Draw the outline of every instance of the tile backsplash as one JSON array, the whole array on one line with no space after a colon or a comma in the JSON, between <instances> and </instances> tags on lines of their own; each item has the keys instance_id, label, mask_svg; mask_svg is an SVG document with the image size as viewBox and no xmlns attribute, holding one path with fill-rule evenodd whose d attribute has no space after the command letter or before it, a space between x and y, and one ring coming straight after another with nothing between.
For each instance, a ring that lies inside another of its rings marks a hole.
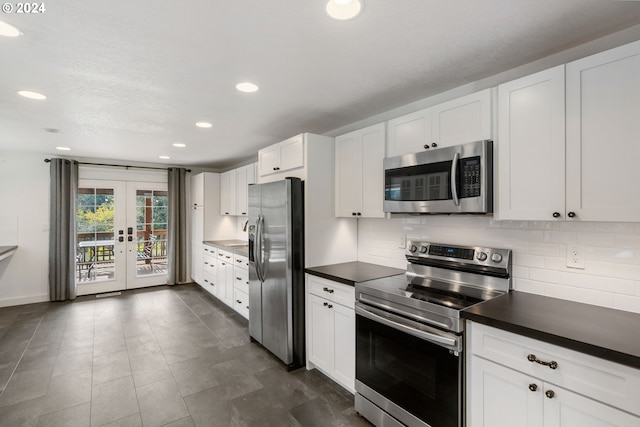
<instances>
[{"instance_id":1,"label":"tile backsplash","mask_svg":"<svg viewBox=\"0 0 640 427\"><path fill-rule=\"evenodd\" d=\"M513 249L513 285L516 290L640 313L640 224L632 223L516 221L497 221L493 217L473 216L417 216L386 219L358 219L358 261L368 262L405 269L404 247L400 247L402 239L476 246L486 246ZM584 253L585 269L567 268L567 251L569 245L579 245Z\"/></svg>"}]
</instances>

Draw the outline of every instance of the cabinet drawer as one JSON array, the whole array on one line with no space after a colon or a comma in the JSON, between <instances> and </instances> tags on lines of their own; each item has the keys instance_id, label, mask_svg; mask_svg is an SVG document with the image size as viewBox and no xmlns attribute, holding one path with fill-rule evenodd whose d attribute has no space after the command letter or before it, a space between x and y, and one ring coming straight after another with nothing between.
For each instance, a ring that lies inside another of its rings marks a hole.
<instances>
[{"instance_id":1,"label":"cabinet drawer","mask_svg":"<svg viewBox=\"0 0 640 427\"><path fill-rule=\"evenodd\" d=\"M236 254L234 254L234 265L241 268L248 269L249 264L248 259L248 257Z\"/></svg>"},{"instance_id":2,"label":"cabinet drawer","mask_svg":"<svg viewBox=\"0 0 640 427\"><path fill-rule=\"evenodd\" d=\"M248 319L249 317L249 301L248 294L238 289L234 289L234 302L233 306L234 310L240 314L244 317Z\"/></svg>"},{"instance_id":3,"label":"cabinet drawer","mask_svg":"<svg viewBox=\"0 0 640 427\"><path fill-rule=\"evenodd\" d=\"M212 274L205 271L203 274L203 287L206 291L215 296L217 296L216 287L216 283L217 279L215 275L212 275Z\"/></svg>"},{"instance_id":4,"label":"cabinet drawer","mask_svg":"<svg viewBox=\"0 0 640 427\"><path fill-rule=\"evenodd\" d=\"M229 262L230 264L233 260L233 253L225 250L219 249L217 251L217 255L218 259L221 259Z\"/></svg>"},{"instance_id":5,"label":"cabinet drawer","mask_svg":"<svg viewBox=\"0 0 640 427\"><path fill-rule=\"evenodd\" d=\"M217 248L213 246L205 244L204 246L203 244L203 253L205 256L208 255L215 257L217 254Z\"/></svg>"},{"instance_id":6,"label":"cabinet drawer","mask_svg":"<svg viewBox=\"0 0 640 427\"><path fill-rule=\"evenodd\" d=\"M215 275L216 273L215 267L216 265L217 260L216 258L209 255L205 255L204 257L203 255L203 271Z\"/></svg>"},{"instance_id":7,"label":"cabinet drawer","mask_svg":"<svg viewBox=\"0 0 640 427\"><path fill-rule=\"evenodd\" d=\"M635 369L551 344L473 322L468 322L467 332L471 337L471 353L481 357L575 392L640 416L637 393L640 388L640 370ZM536 363L535 359L547 363L555 363L555 370L547 365Z\"/></svg>"},{"instance_id":8,"label":"cabinet drawer","mask_svg":"<svg viewBox=\"0 0 640 427\"><path fill-rule=\"evenodd\" d=\"M315 276L311 275L307 275L307 286L308 292L337 303L353 308L355 304L355 288L351 286L346 285Z\"/></svg>"},{"instance_id":9,"label":"cabinet drawer","mask_svg":"<svg viewBox=\"0 0 640 427\"><path fill-rule=\"evenodd\" d=\"M248 294L249 290L249 277L248 270L235 266L234 271L234 287L239 290Z\"/></svg>"}]
</instances>

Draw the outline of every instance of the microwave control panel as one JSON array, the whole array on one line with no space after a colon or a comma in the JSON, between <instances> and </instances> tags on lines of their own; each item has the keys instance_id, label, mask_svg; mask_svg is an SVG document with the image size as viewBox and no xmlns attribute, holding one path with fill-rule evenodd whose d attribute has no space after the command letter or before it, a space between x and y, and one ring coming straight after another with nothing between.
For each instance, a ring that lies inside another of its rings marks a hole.
<instances>
[{"instance_id":1,"label":"microwave control panel","mask_svg":"<svg viewBox=\"0 0 640 427\"><path fill-rule=\"evenodd\" d=\"M470 158L464 158L460 160L461 174L461 183L460 196L461 198L476 197L480 197L481 176L480 157L472 157Z\"/></svg>"}]
</instances>

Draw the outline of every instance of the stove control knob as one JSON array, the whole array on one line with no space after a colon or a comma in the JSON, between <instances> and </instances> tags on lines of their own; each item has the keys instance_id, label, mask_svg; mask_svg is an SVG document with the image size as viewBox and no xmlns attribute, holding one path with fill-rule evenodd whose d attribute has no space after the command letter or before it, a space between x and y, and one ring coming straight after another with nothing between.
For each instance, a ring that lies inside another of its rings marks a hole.
<instances>
[{"instance_id":1,"label":"stove control knob","mask_svg":"<svg viewBox=\"0 0 640 427\"><path fill-rule=\"evenodd\" d=\"M424 254L427 252L428 248L425 246L420 246L420 252Z\"/></svg>"},{"instance_id":2,"label":"stove control knob","mask_svg":"<svg viewBox=\"0 0 640 427\"><path fill-rule=\"evenodd\" d=\"M491 255L491 260L496 263L500 263L502 261L503 257L499 253L495 253Z\"/></svg>"},{"instance_id":3,"label":"stove control knob","mask_svg":"<svg viewBox=\"0 0 640 427\"><path fill-rule=\"evenodd\" d=\"M487 254L484 252L478 252L476 256L476 258L480 261L485 261L487 258Z\"/></svg>"},{"instance_id":4,"label":"stove control knob","mask_svg":"<svg viewBox=\"0 0 640 427\"><path fill-rule=\"evenodd\" d=\"M411 252L415 252L417 249L418 248L414 245L412 245L409 247L409 251Z\"/></svg>"}]
</instances>

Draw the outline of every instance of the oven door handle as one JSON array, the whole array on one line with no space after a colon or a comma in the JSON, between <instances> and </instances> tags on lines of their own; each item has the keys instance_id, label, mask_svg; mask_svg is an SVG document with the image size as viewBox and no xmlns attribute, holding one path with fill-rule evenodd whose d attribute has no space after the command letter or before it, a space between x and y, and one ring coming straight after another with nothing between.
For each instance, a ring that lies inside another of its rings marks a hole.
<instances>
[{"instance_id":1,"label":"oven door handle","mask_svg":"<svg viewBox=\"0 0 640 427\"><path fill-rule=\"evenodd\" d=\"M371 320L377 322L413 336L439 345L454 351L459 352L460 350L459 342L457 339L445 337L440 335L420 330L412 327L386 318L370 311L364 308L356 301L355 309L355 313Z\"/></svg>"}]
</instances>

